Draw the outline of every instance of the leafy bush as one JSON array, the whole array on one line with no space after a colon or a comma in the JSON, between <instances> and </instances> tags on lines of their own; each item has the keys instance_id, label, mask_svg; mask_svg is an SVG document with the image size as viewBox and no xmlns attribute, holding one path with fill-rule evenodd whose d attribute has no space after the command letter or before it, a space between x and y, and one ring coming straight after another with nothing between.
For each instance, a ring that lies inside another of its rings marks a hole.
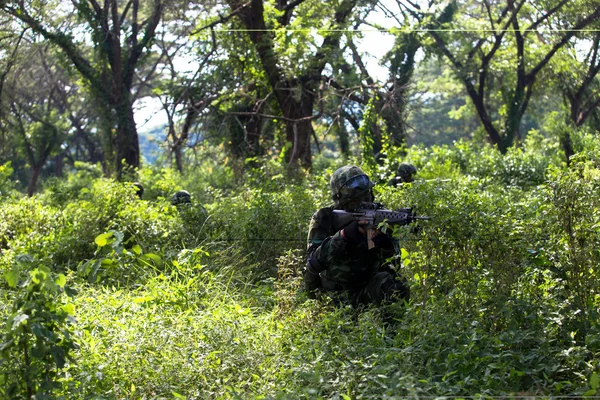
<instances>
[{"instance_id":1,"label":"leafy bush","mask_svg":"<svg viewBox=\"0 0 600 400\"><path fill-rule=\"evenodd\" d=\"M63 275L55 275L45 266L34 263L32 256L22 255L17 259L21 262L5 275L10 287L19 289L12 301L12 306L3 331L2 343L0 347L0 373L1 391L6 398L56 398L55 393L61 393L62 386L61 382L65 375L65 369L71 356L71 352L77 348L72 332L74 306L66 298L66 294L75 295L66 285L67 278ZM24 282L20 283L19 276L24 272L27 277ZM21 267L27 270L20 271Z\"/></svg>"},{"instance_id":2,"label":"leafy bush","mask_svg":"<svg viewBox=\"0 0 600 400\"><path fill-rule=\"evenodd\" d=\"M5 197L9 195L13 192L15 187L14 183L11 179L12 173L13 175L13 170L10 162L0 165L0 198Z\"/></svg>"},{"instance_id":3,"label":"leafy bush","mask_svg":"<svg viewBox=\"0 0 600 400\"><path fill-rule=\"evenodd\" d=\"M329 176L343 161L324 162L313 174L288 169L278 161L252 160L243 172L213 159L182 175L169 170L144 170L138 175L150 194L140 201L130 186L97 177L59 202L52 189L34 198L1 198L0 215L1 267L11 275L19 254L28 253L35 257L46 275L80 267L69 279L79 292L72 300L77 310L77 324L71 327L81 348L70 352L78 361L68 366L68 377L47 357L44 362L54 368L54 395L75 398L171 397L178 398L382 398L432 396L538 396L589 395L597 393L600 352L599 238L600 143L586 136L586 151L573 158L568 169L551 142L533 133L522 147L502 155L490 148L467 142L432 148L389 149L385 162L365 169L378 184L374 189L377 199L390 208L417 206L417 213L433 218L395 231L400 249L395 261L411 285L412 302L357 310L333 305L325 299L309 301L301 289L307 225L313 212L330 203ZM382 184L395 174L395 166L401 159L413 162L419 169L418 181L396 188ZM177 189L190 190L194 204L174 207L167 199ZM26 289L3 287L10 299L24 298ZM0 365L0 373L10 377L17 365L8 361ZM60 304L64 298L60 289L48 304ZM19 278L26 280L29 269L21 268Z\"/></svg>"},{"instance_id":4,"label":"leafy bush","mask_svg":"<svg viewBox=\"0 0 600 400\"><path fill-rule=\"evenodd\" d=\"M99 164L94 165L82 162L75 162L75 171L67 174L66 178L59 178L55 177L47 180L44 183L43 202L58 206L64 206L77 199L84 193L91 188L96 180L102 177L102 170Z\"/></svg>"}]
</instances>

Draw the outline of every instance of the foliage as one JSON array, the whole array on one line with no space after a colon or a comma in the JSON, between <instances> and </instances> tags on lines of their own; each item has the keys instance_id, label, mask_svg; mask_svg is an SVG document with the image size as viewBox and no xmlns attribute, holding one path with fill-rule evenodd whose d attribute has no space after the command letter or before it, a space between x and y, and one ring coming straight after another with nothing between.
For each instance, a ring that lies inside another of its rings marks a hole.
<instances>
[{"instance_id":1,"label":"foliage","mask_svg":"<svg viewBox=\"0 0 600 400\"><path fill-rule=\"evenodd\" d=\"M5 276L6 281L11 288L19 288L14 296L2 337L0 365L2 365L0 378L2 395L8 398L51 398L63 388L63 382L66 376L65 369L72 360L72 353L77 347L72 330L73 317L75 309L67 297L76 294L66 285L67 279L64 274L54 275L49 268L35 262L31 256L25 254L18 257L18 262ZM26 279L22 282L19 275L25 275Z\"/></svg>"},{"instance_id":2,"label":"foliage","mask_svg":"<svg viewBox=\"0 0 600 400\"><path fill-rule=\"evenodd\" d=\"M600 388L600 199L600 149L596 117L598 38L596 30L599 9L594 1L471 1L397 2L398 13L382 2L252 1L206 2L105 2L105 8L86 1L0 2L0 256L0 313L5 318L0 345L0 393L7 398L273 398L524 397L594 396ZM310 301L301 289L307 226L313 211L330 204L329 175L344 164L359 164L376 184L374 196L389 208L410 207L432 219L394 230L398 253L390 259L411 285L411 302L353 309L324 298ZM121 170L121 160L138 167L136 102L151 94L160 101L170 120L165 133L169 153L158 157L161 164ZM355 46L369 33L360 29L379 10L394 21L394 47L387 53ZM397 188L385 185L405 160L418 167L417 180ZM41 193L21 197L19 182L30 176L42 178ZM379 82L363 61L376 54L390 81ZM107 179L115 167L128 179L140 181L146 190L140 200L132 183ZM190 191L192 204L171 205L170 198L178 189ZM415 130L407 145L398 146L410 126ZM312 159L317 140L323 153Z\"/></svg>"},{"instance_id":3,"label":"foliage","mask_svg":"<svg viewBox=\"0 0 600 400\"><path fill-rule=\"evenodd\" d=\"M0 166L0 197L4 197L10 195L14 187L14 183L11 179L11 175L13 174L13 169L11 166L11 162L8 162Z\"/></svg>"},{"instance_id":4,"label":"foliage","mask_svg":"<svg viewBox=\"0 0 600 400\"><path fill-rule=\"evenodd\" d=\"M585 149L566 169L554 142L532 132L523 147L503 155L477 143L462 141L450 147L387 149L387 158L372 170L372 178L381 182L395 174L395 164L400 156L418 166L417 180L398 189L380 184L375 187L376 198L391 208L416 205L418 213L433 218L396 232L404 274L411 286L412 299L408 305L392 304L358 310L335 306L326 299L308 300L301 289L306 226L313 211L329 202L328 176L340 165L331 165L315 174L292 173L278 161L259 161L234 185L219 186L231 169L219 162L182 176L167 170L145 170L140 176L152 198L139 201L131 187L82 172L46 187L46 192L32 198L2 198L0 266L11 285L19 280L27 285L2 288L6 300L3 312L9 323L4 333L36 344L35 330L10 330L18 313L45 319L38 322L58 334L44 342L48 351L31 365L37 372L30 380L16 383L16 360L24 356L23 347L6 347L14 356L0 366L6 391L13 382L26 397L27 385L54 397L75 398L167 397L184 398L382 398L477 394L485 396L547 396L596 394L600 354L598 243L598 189L600 160L598 138L584 137ZM176 209L165 198L172 190L190 187L194 204ZM75 360L58 365L49 349L60 345ZM78 289L68 301L60 271L79 271L69 275L69 285ZM63 311L77 309L77 322L72 326ZM44 313L25 312L24 304L44 308Z\"/></svg>"}]
</instances>

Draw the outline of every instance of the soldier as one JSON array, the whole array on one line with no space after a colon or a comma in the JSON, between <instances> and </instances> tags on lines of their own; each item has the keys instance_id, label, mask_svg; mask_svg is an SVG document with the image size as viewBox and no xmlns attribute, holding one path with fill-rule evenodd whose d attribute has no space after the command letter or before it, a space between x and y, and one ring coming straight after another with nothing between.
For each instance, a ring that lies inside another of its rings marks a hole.
<instances>
[{"instance_id":1,"label":"soldier","mask_svg":"<svg viewBox=\"0 0 600 400\"><path fill-rule=\"evenodd\" d=\"M134 187L136 194L138 195L139 199L142 199L143 197L144 189L143 185L139 182L133 182L132 184Z\"/></svg>"},{"instance_id":2,"label":"soldier","mask_svg":"<svg viewBox=\"0 0 600 400\"><path fill-rule=\"evenodd\" d=\"M397 176L388 181L387 186L400 186L404 183L409 183L414 181L417 170L414 165L409 163L404 162L399 165L397 172Z\"/></svg>"},{"instance_id":3,"label":"soldier","mask_svg":"<svg viewBox=\"0 0 600 400\"><path fill-rule=\"evenodd\" d=\"M405 281L397 274L383 271L383 261L394 254L392 239L377 229L371 237L375 247L368 250L365 221L354 221L345 226L336 226L334 209L349 210L355 209L362 202L374 202L372 189L374 185L366 174L357 166L344 166L333 173L330 183L334 205L323 208L313 215L309 228L307 258L304 274L305 288L310 298L316 298L316 291L345 293L354 307L363 304L373 303L377 304L395 297L408 300L409 289Z\"/></svg>"},{"instance_id":4,"label":"soldier","mask_svg":"<svg viewBox=\"0 0 600 400\"><path fill-rule=\"evenodd\" d=\"M171 198L171 204L174 205L187 204L191 204L191 196L189 192L185 190L178 190Z\"/></svg>"}]
</instances>

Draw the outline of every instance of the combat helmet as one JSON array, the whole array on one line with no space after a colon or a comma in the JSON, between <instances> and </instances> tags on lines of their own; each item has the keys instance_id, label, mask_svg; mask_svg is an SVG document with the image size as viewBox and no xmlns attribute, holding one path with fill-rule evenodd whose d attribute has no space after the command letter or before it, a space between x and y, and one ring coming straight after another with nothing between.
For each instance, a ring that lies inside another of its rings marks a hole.
<instances>
[{"instance_id":1,"label":"combat helmet","mask_svg":"<svg viewBox=\"0 0 600 400\"><path fill-rule=\"evenodd\" d=\"M178 190L171 198L171 203L172 205L185 204L191 204L191 196L189 192L185 190Z\"/></svg>"},{"instance_id":2,"label":"combat helmet","mask_svg":"<svg viewBox=\"0 0 600 400\"><path fill-rule=\"evenodd\" d=\"M364 172L358 166L348 165L340 168L333 173L330 180L330 184L333 200L339 205L349 200L359 198L370 192L374 185L374 184Z\"/></svg>"},{"instance_id":3,"label":"combat helmet","mask_svg":"<svg viewBox=\"0 0 600 400\"><path fill-rule=\"evenodd\" d=\"M414 176L416 175L417 171L416 167L412 164L404 162L399 165L399 166L397 170L398 177L398 181L403 182L413 182L414 180Z\"/></svg>"},{"instance_id":4,"label":"combat helmet","mask_svg":"<svg viewBox=\"0 0 600 400\"><path fill-rule=\"evenodd\" d=\"M142 199L144 191L144 189L143 185L139 182L133 182L132 185L134 188L137 195L140 199Z\"/></svg>"}]
</instances>

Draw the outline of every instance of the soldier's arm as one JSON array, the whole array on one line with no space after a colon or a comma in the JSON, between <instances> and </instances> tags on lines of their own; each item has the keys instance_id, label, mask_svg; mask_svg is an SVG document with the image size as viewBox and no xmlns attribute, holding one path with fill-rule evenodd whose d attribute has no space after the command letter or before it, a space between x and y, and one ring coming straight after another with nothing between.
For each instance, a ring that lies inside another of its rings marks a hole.
<instances>
[{"instance_id":1,"label":"soldier's arm","mask_svg":"<svg viewBox=\"0 0 600 400\"><path fill-rule=\"evenodd\" d=\"M322 225L321 217L318 211L312 218L310 223L307 244L307 250L306 267L303 273L305 288L309 298L316 298L316 290L321 287L321 283L319 273L325 269L318 260L318 251L323 242L327 237L327 233Z\"/></svg>"},{"instance_id":2,"label":"soldier's arm","mask_svg":"<svg viewBox=\"0 0 600 400\"><path fill-rule=\"evenodd\" d=\"M311 221L308 238L307 263L307 268L316 274L326 270L331 263L335 263L348 257L348 251L356 247L366 243L365 229L361 227L361 223L357 221L352 222L338 230L336 229L334 221L329 219L334 217L333 213L327 209L323 209L314 215Z\"/></svg>"},{"instance_id":3,"label":"soldier's arm","mask_svg":"<svg viewBox=\"0 0 600 400\"><path fill-rule=\"evenodd\" d=\"M351 240L342 229L331 235L330 230L335 230L333 222L330 218L333 218L333 214L330 209L322 209L313 216L310 224L307 242L307 254L306 267L304 273L305 288L310 296L314 295L314 291L319 288L321 284L319 274L327 269L330 263L334 263L342 258L347 256L347 245L353 245Z\"/></svg>"}]
</instances>

